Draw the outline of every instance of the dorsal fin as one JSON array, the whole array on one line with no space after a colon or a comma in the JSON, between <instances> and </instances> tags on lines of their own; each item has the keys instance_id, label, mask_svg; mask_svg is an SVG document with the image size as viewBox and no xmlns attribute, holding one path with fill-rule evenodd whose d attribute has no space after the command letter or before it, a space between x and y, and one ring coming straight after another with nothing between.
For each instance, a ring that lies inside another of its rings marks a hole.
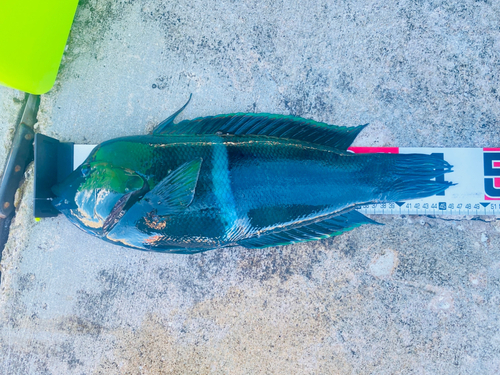
<instances>
[{"instance_id":1,"label":"dorsal fin","mask_svg":"<svg viewBox=\"0 0 500 375\"><path fill-rule=\"evenodd\" d=\"M175 118L188 104L189 100L183 107L158 125L153 131L153 135L208 134L214 134L219 133L240 135L244 134L255 135L261 135L305 141L328 146L341 150L346 150L366 125L351 127L341 127L293 116L276 115L264 113L240 113L203 117L190 120L185 120L175 124L173 122Z\"/></svg>"},{"instance_id":2,"label":"dorsal fin","mask_svg":"<svg viewBox=\"0 0 500 375\"><path fill-rule=\"evenodd\" d=\"M322 221L286 231L260 236L238 241L238 245L249 248L262 248L274 246L282 246L301 242L305 242L332 237L353 229L364 224L380 224L370 219L357 211L353 210L330 218Z\"/></svg>"},{"instance_id":3,"label":"dorsal fin","mask_svg":"<svg viewBox=\"0 0 500 375\"><path fill-rule=\"evenodd\" d=\"M188 101L178 110L166 119L164 120L155 127L152 132L153 135L164 134L166 130L167 132L169 127L174 125L175 118L184 110L191 100L192 96L192 94L190 94Z\"/></svg>"}]
</instances>

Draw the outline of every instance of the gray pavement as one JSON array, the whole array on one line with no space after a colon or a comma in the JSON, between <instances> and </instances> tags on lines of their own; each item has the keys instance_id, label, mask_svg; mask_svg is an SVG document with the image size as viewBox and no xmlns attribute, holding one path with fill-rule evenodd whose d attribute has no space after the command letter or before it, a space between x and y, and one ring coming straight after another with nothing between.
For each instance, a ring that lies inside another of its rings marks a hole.
<instances>
[{"instance_id":1,"label":"gray pavement","mask_svg":"<svg viewBox=\"0 0 500 375\"><path fill-rule=\"evenodd\" d=\"M62 216L36 222L32 216L32 168L18 198L18 210L2 260L2 282L0 286L0 374L272 374L500 374L500 222L493 218L462 217L452 220L413 216L383 217L384 226L366 226L329 240L261 250L229 249L189 256L148 253L113 246L83 233ZM62 140L94 144L117 136L143 134L182 105L193 92L193 100L179 119L241 111L292 114L340 125L371 124L360 137L356 145L401 146L500 147L499 121L500 115L500 3L495 1L301 1L149 1L81 0L55 88L42 97L37 131ZM23 93L0 87L0 161L3 165Z\"/></svg>"}]
</instances>

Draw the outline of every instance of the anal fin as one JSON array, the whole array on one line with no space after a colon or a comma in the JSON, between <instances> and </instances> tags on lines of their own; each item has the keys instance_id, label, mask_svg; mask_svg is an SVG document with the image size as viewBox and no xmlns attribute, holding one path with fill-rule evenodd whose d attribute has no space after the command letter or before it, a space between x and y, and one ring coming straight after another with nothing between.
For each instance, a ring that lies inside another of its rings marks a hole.
<instances>
[{"instance_id":1,"label":"anal fin","mask_svg":"<svg viewBox=\"0 0 500 375\"><path fill-rule=\"evenodd\" d=\"M353 210L318 222L289 230L251 238L238 241L238 245L248 248L262 248L287 245L297 243L323 239L339 235L347 231L351 230L364 224L380 224L370 219L357 211Z\"/></svg>"}]
</instances>

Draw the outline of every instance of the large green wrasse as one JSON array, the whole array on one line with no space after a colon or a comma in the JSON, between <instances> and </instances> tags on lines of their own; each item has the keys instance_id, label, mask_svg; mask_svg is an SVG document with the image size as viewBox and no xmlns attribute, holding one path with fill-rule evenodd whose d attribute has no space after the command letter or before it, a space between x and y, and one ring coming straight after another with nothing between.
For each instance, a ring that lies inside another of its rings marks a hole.
<instances>
[{"instance_id":1,"label":"large green wrasse","mask_svg":"<svg viewBox=\"0 0 500 375\"><path fill-rule=\"evenodd\" d=\"M371 203L393 202L431 196L442 192L453 184L435 178L451 171L451 166L445 161L431 155L415 154L353 154L346 150L363 127L338 127L296 117L264 114L232 114L186 120L175 124L174 120L187 104L157 126L151 134L113 139L96 146L84 163L62 183L52 188L57 197L53 201L54 206L81 229L102 239L123 246L145 250L176 253L194 253L223 247L242 246L249 248L260 248L329 238L364 224L376 223L355 210L358 206Z\"/></svg>"}]
</instances>

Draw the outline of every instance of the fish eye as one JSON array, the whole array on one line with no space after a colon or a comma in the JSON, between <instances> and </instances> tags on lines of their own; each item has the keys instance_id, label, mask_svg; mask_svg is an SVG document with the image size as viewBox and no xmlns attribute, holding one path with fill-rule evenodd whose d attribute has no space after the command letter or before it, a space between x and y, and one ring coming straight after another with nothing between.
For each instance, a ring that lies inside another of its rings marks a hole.
<instances>
[{"instance_id":1,"label":"fish eye","mask_svg":"<svg viewBox=\"0 0 500 375\"><path fill-rule=\"evenodd\" d=\"M83 176L83 177L87 177L90 173L91 169L89 165L83 165L81 168L81 172Z\"/></svg>"}]
</instances>

